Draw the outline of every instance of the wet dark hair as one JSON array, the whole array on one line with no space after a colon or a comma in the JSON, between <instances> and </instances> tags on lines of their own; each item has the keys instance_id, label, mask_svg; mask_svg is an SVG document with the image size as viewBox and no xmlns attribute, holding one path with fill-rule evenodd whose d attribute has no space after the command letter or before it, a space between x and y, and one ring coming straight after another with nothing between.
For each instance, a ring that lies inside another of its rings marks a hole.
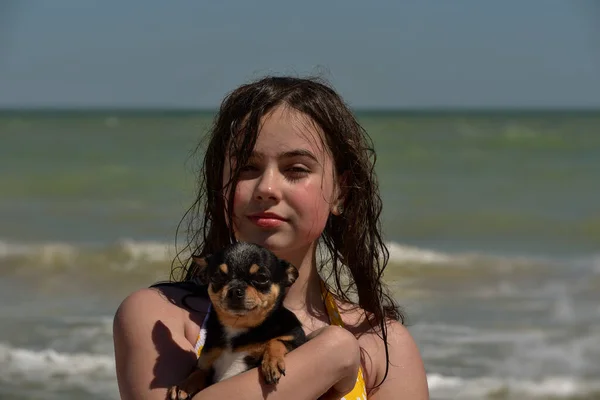
<instances>
[{"instance_id":1,"label":"wet dark hair","mask_svg":"<svg viewBox=\"0 0 600 400\"><path fill-rule=\"evenodd\" d=\"M306 115L323 133L325 144L332 154L336 176L344 175L344 185L341 189L344 197L342 214L338 216L331 214L320 239L320 247L326 254L319 266L319 273L324 274L326 265L333 283L329 289L334 296L348 304L361 307L373 327L379 324L386 351L386 359L389 363L386 320L405 321L403 316L381 279L390 255L382 238L380 218L382 205L374 169L376 157L372 141L339 95L323 81L316 78L266 77L238 87L224 99L207 138L208 143L199 177L197 198L182 220L187 220L188 240L186 249L199 256L211 254L235 240L233 233L226 221L232 221L233 196L226 197L225 192L233 193L240 177L240 168L246 164L255 145L262 118L276 107L282 105ZM191 281L197 273L197 266L188 258L181 266L171 271L171 280ZM223 175L226 161L231 165L231 180L223 186ZM342 274L349 278L350 285L343 283ZM180 276L176 279L175 272L179 269ZM232 156L236 160L235 164L231 162Z\"/></svg>"}]
</instances>

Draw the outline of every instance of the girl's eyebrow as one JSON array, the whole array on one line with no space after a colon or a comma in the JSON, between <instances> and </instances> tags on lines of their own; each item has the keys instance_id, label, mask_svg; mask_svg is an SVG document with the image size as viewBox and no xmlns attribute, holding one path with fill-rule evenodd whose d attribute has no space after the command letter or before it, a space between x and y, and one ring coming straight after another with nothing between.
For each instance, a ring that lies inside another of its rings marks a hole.
<instances>
[{"instance_id":1,"label":"girl's eyebrow","mask_svg":"<svg viewBox=\"0 0 600 400\"><path fill-rule=\"evenodd\" d=\"M312 159L315 163L319 163L318 160L314 154L308 150L304 149L296 149L280 153L277 158L283 158L306 157ZM255 158L260 159L264 158L264 154L257 152L252 152L251 158Z\"/></svg>"}]
</instances>

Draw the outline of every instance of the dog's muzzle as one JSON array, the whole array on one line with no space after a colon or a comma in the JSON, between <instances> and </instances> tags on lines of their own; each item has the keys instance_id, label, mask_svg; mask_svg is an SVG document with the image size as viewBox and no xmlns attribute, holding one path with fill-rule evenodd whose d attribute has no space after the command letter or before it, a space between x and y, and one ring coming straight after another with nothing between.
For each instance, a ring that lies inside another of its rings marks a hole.
<instances>
[{"instance_id":1,"label":"dog's muzzle","mask_svg":"<svg viewBox=\"0 0 600 400\"><path fill-rule=\"evenodd\" d=\"M228 307L233 310L245 310L246 308L245 300L246 288L240 285L239 286L235 285L237 286L230 287L226 295L226 299Z\"/></svg>"}]
</instances>

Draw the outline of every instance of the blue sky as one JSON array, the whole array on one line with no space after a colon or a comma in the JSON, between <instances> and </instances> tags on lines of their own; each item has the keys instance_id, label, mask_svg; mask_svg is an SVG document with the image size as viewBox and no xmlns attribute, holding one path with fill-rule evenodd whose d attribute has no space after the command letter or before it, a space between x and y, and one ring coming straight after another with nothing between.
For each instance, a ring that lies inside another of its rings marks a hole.
<instances>
[{"instance_id":1,"label":"blue sky","mask_svg":"<svg viewBox=\"0 0 600 400\"><path fill-rule=\"evenodd\" d=\"M593 0L572 0L484 1L480 0L432 1L333 1L199 1L63 0L59 1L5 0L0 5L0 107L216 107L225 94L239 84L267 73L317 74L331 81L351 105L358 108L486 107L600 107L600 5Z\"/></svg>"}]
</instances>

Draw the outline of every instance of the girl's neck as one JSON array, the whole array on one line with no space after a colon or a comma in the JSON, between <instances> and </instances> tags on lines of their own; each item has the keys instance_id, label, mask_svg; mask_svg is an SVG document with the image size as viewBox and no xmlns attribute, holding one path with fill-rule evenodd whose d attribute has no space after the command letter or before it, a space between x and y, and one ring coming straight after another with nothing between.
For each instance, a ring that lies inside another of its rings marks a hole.
<instances>
[{"instance_id":1,"label":"girl's neck","mask_svg":"<svg viewBox=\"0 0 600 400\"><path fill-rule=\"evenodd\" d=\"M282 257L294 265L298 269L299 275L296 281L288 290L284 303L286 307L295 312L304 309L311 314L313 309L321 310L322 306L321 279L317 271L316 264L316 251L313 245L307 251L292 255Z\"/></svg>"}]
</instances>

